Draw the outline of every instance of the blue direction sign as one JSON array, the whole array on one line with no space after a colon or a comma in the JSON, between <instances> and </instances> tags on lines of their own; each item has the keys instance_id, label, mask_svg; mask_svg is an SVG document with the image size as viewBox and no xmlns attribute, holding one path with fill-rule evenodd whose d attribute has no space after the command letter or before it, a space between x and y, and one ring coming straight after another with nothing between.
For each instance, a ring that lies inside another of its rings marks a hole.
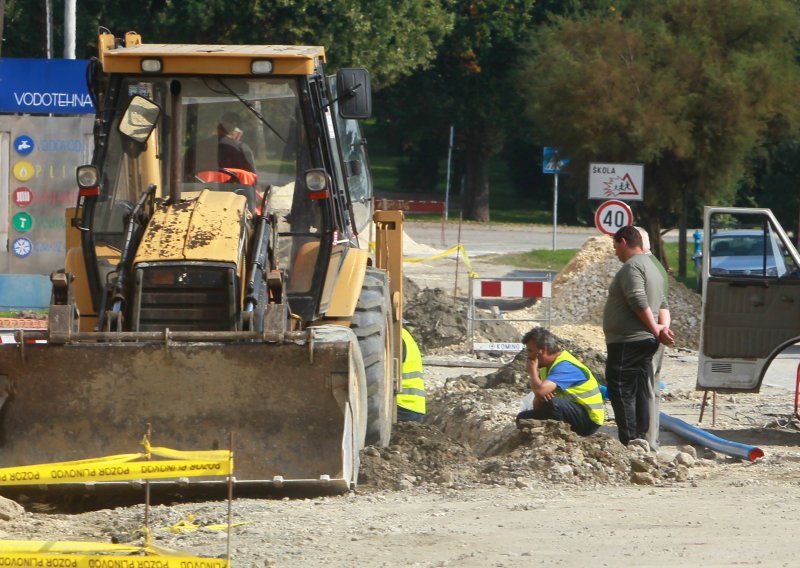
<instances>
[{"instance_id":1,"label":"blue direction sign","mask_svg":"<svg viewBox=\"0 0 800 568\"><path fill-rule=\"evenodd\" d=\"M561 173L562 169L569 163L569 159L560 156L560 152L559 148L545 147L543 149L543 173L548 174L556 174Z\"/></svg>"}]
</instances>

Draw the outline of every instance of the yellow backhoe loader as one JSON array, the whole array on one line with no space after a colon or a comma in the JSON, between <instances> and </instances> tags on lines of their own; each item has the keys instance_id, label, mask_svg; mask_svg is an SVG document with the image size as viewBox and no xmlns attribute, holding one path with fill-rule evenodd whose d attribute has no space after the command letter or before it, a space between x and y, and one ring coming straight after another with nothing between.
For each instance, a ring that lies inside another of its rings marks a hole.
<instances>
[{"instance_id":1,"label":"yellow backhoe loader","mask_svg":"<svg viewBox=\"0 0 800 568\"><path fill-rule=\"evenodd\" d=\"M93 163L78 168L76 206L67 211L67 252L64 270L54 273L48 332L16 332L17 344L0 346L0 428L0 468L133 452L149 424L154 444L182 450L225 449L233 432L236 485L270 488L306 484L344 491L357 483L360 450L365 443L388 444L400 375L402 298L402 213L372 210L372 190L363 138L357 121L371 114L370 77L365 69L340 69L334 77L324 74L325 49L314 46L147 45L132 31L120 39L101 29L98 58L92 60L86 73L96 110Z\"/></svg>"}]
</instances>

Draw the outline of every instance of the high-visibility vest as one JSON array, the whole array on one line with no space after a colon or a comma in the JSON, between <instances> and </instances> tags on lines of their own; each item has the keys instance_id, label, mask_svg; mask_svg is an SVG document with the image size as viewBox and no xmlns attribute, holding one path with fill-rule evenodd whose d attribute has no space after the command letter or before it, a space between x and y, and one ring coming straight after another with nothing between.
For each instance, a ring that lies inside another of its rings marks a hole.
<instances>
[{"instance_id":1,"label":"high-visibility vest","mask_svg":"<svg viewBox=\"0 0 800 568\"><path fill-rule=\"evenodd\" d=\"M422 355L415 341L409 332L403 327L402 332L402 338L404 349L404 356L402 364L402 387L400 392L397 396L397 405L408 410L422 414L426 414L425 389L423 375Z\"/></svg>"},{"instance_id":2,"label":"high-visibility vest","mask_svg":"<svg viewBox=\"0 0 800 568\"><path fill-rule=\"evenodd\" d=\"M601 426L604 422L604 405L599 385L591 370L566 350L562 350L549 368L540 368L540 378L545 381L547 377L559 363L566 361L571 363L580 369L586 377L586 381L574 385L564 390L559 387L553 394L560 397L570 399L586 408L590 418L595 423Z\"/></svg>"}]
</instances>

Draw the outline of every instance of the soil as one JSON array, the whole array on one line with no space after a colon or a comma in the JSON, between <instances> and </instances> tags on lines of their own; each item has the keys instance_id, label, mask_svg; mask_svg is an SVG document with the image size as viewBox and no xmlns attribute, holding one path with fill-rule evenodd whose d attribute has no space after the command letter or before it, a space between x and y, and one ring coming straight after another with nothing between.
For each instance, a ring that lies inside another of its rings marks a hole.
<instances>
[{"instance_id":1,"label":"soil","mask_svg":"<svg viewBox=\"0 0 800 568\"><path fill-rule=\"evenodd\" d=\"M469 355L464 299L455 299L452 288L439 287L454 266L446 258L435 265L407 269L406 318L425 355L428 413L424 424L398 423L389 446L364 448L359 487L344 496L233 500L231 541L232 566L372 566L721 566L741 565L792 566L796 564L794 521L800 497L800 429L793 417L793 393L766 387L757 395L717 395L715 409L708 405L699 424L703 393L695 391L698 298L674 281L669 298L679 344L666 354L662 376L661 411L720 437L763 449L765 456L752 462L695 445L662 428L660 447L655 451L635 444L625 447L618 442L612 418L595 436L580 438L556 421L528 421L518 430L514 421L527 380L522 358L496 354ZM554 280L552 329L569 349L590 366L602 381L604 349L597 308L605 299L602 283L614 269L602 242L589 239L581 255ZM66 514L44 503L20 499L24 507L0 522L0 538L141 542L144 505ZM154 543L195 555L218 557L226 554L227 533L212 526L226 523L227 501L154 505L149 514ZM519 336L529 322L499 321L476 332L489 339L503 333ZM487 311L503 317L536 316L541 305ZM482 264L478 258L472 268L503 273L500 267Z\"/></svg>"}]
</instances>

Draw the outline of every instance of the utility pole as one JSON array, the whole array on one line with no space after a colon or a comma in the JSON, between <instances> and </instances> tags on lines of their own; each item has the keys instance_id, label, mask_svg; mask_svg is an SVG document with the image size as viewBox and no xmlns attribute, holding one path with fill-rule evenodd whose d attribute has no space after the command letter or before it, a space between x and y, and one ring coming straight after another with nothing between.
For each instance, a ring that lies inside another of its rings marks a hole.
<instances>
[{"instance_id":1,"label":"utility pole","mask_svg":"<svg viewBox=\"0 0 800 568\"><path fill-rule=\"evenodd\" d=\"M53 56L52 44L53 40L53 11L52 0L45 0L46 16L46 58L50 60Z\"/></svg>"},{"instance_id":2,"label":"utility pole","mask_svg":"<svg viewBox=\"0 0 800 568\"><path fill-rule=\"evenodd\" d=\"M76 37L76 4L77 0L65 0L64 29L64 59L75 59Z\"/></svg>"},{"instance_id":3,"label":"utility pole","mask_svg":"<svg viewBox=\"0 0 800 568\"><path fill-rule=\"evenodd\" d=\"M4 32L4 16L5 10L6 0L0 0L0 54L2 53L2 49Z\"/></svg>"}]
</instances>

